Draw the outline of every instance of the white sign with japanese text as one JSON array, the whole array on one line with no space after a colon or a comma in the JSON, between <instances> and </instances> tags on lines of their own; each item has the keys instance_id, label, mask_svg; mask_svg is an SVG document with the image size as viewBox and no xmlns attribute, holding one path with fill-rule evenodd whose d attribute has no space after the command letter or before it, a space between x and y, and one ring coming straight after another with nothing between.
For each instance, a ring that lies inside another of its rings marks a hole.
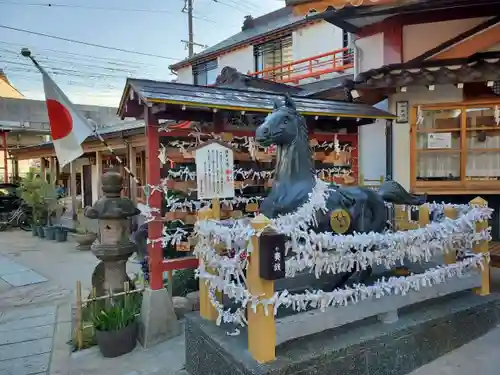
<instances>
[{"instance_id":1,"label":"white sign with japanese text","mask_svg":"<svg viewBox=\"0 0 500 375\"><path fill-rule=\"evenodd\" d=\"M441 148L446 149L452 148L452 133L428 133L427 140L427 148L430 149L437 149Z\"/></svg>"},{"instance_id":2,"label":"white sign with japanese text","mask_svg":"<svg viewBox=\"0 0 500 375\"><path fill-rule=\"evenodd\" d=\"M201 147L195 151L196 172L197 180L197 199L227 198L233 198L235 194L234 189L234 159L233 150L217 143L211 143Z\"/></svg>"}]
</instances>

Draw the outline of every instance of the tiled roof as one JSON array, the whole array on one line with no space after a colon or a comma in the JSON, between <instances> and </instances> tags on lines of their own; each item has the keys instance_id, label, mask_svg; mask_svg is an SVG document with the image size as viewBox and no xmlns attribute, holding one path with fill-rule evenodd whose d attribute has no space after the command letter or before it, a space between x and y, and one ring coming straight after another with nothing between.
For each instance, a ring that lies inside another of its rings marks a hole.
<instances>
[{"instance_id":1,"label":"tiled roof","mask_svg":"<svg viewBox=\"0 0 500 375\"><path fill-rule=\"evenodd\" d=\"M132 79L128 79L122 98L122 102L119 111L120 116L124 113L127 102L123 98L128 95L130 87L144 103L159 103L191 107L217 108L223 110L234 110L261 113L273 111L274 102L283 100L283 94L264 91L258 91L242 90L218 87L199 86L159 81ZM304 115L311 116L375 118L394 118L395 116L387 112L374 108L369 105L322 99L315 99L293 96L298 111Z\"/></svg>"}]
</instances>

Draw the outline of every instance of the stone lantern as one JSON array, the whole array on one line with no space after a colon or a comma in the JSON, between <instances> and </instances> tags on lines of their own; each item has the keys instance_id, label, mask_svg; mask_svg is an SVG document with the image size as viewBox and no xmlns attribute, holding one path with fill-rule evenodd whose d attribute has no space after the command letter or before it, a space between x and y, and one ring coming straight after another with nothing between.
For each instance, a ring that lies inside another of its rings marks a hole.
<instances>
[{"instance_id":1,"label":"stone lantern","mask_svg":"<svg viewBox=\"0 0 500 375\"><path fill-rule=\"evenodd\" d=\"M126 271L126 263L128 259L136 250L136 245L130 240L131 218L141 212L130 199L121 197L120 194L123 187L123 180L119 172L109 171L103 175L101 180L103 195L93 206L86 209L84 214L87 218L99 220L99 232L96 240L91 247L92 252L101 262L94 271L93 284L98 295L102 295L107 291L118 292L124 290L124 283L129 281ZM104 270L104 276L99 269Z\"/></svg>"}]
</instances>

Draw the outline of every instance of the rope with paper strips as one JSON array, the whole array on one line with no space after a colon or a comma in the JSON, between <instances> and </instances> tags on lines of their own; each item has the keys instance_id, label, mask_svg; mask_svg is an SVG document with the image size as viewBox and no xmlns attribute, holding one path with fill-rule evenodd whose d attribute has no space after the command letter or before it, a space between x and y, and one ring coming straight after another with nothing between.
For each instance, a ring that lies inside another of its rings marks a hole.
<instances>
[{"instance_id":1,"label":"rope with paper strips","mask_svg":"<svg viewBox=\"0 0 500 375\"><path fill-rule=\"evenodd\" d=\"M476 241L491 239L490 228L480 232L475 232L475 223L490 219L492 212L491 208L466 205L431 204L432 209L443 209L451 206L459 211L457 219L444 218L442 222L433 222L421 228L407 231L380 233L368 233L348 235L335 235L331 233L316 233L308 228L313 224L317 210L326 210L326 194L330 186L318 179L309 201L293 213L270 220L268 227L279 233L286 233L290 238L286 249L292 256L286 261L286 272L289 277L300 271L308 269L314 272L318 278L323 272L340 273L349 271L355 265L359 271L376 264L389 268L401 264L405 258L413 262L424 262L439 254L454 250L471 249ZM253 251L250 239L252 235L260 235L249 224L248 220L238 220L229 225L213 220L203 220L196 223L195 230L198 240L194 252L197 257L204 260L197 271L198 276L208 284L212 303L218 313L218 322L245 324L244 307L251 306L254 310L260 304L266 309L273 305L275 314L279 306L290 307L299 312L307 308L325 308L329 306L341 306L362 300L394 294L402 294L444 282L453 277L467 275L472 269L485 267L489 261L489 254L474 254L456 263L427 270L423 273L404 277L393 277L380 279L372 285L359 285L327 292L320 290L295 294L286 291L278 292L268 299L250 293L245 280L245 271L248 265L248 258ZM221 291L242 306L235 311L225 310L223 305L215 298L215 291ZM221 245L233 250L233 256L219 254L214 248ZM215 274L207 272L206 267L216 270Z\"/></svg>"}]
</instances>

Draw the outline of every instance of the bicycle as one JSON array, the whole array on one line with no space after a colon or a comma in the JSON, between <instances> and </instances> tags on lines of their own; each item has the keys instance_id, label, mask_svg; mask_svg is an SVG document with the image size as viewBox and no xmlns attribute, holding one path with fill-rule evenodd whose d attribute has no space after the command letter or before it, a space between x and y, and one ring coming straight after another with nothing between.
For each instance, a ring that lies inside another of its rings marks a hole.
<instances>
[{"instance_id":1,"label":"bicycle","mask_svg":"<svg viewBox=\"0 0 500 375\"><path fill-rule=\"evenodd\" d=\"M31 216L28 211L24 208L22 204L12 213L7 222L0 222L0 231L4 231L9 228L13 228L18 227L24 231L31 231L32 227Z\"/></svg>"}]
</instances>

